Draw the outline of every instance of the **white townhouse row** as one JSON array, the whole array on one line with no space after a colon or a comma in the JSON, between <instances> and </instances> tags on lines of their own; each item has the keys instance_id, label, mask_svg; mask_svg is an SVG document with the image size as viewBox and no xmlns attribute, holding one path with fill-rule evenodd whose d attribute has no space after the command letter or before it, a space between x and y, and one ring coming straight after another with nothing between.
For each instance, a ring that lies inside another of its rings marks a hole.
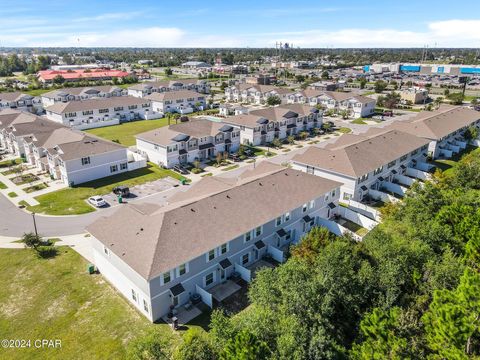
<instances>
[{"instance_id":1,"label":"white townhouse row","mask_svg":"<svg viewBox=\"0 0 480 360\"><path fill-rule=\"evenodd\" d=\"M287 102L288 95L292 93L292 90L285 88L269 85L262 85L242 84L231 86L225 88L225 97L227 101L231 102L235 102L257 104L266 104L269 97L274 96L278 96L283 104Z\"/></svg>"},{"instance_id":2,"label":"white townhouse row","mask_svg":"<svg viewBox=\"0 0 480 360\"><path fill-rule=\"evenodd\" d=\"M98 98L91 98L86 100L80 101L58 102L45 108L47 118L69 127L80 130L113 125L117 125L122 122L143 119L155 119L163 116L152 109L152 105L149 100L127 96L116 96L118 97Z\"/></svg>"},{"instance_id":3,"label":"white townhouse row","mask_svg":"<svg viewBox=\"0 0 480 360\"><path fill-rule=\"evenodd\" d=\"M40 171L49 173L53 179L61 180L67 185L72 186L146 166L146 160L130 152L123 146L64 126L50 120L27 113L9 110L0 111L0 146L5 147L11 153L24 158L27 163L36 167Z\"/></svg>"},{"instance_id":4,"label":"white townhouse row","mask_svg":"<svg viewBox=\"0 0 480 360\"><path fill-rule=\"evenodd\" d=\"M206 107L206 98L204 94L189 90L177 90L179 91L174 91L158 93L159 92L153 93L144 97L145 100L151 101L153 111L164 114L167 113L175 113L186 114L205 109Z\"/></svg>"},{"instance_id":5,"label":"white townhouse row","mask_svg":"<svg viewBox=\"0 0 480 360\"><path fill-rule=\"evenodd\" d=\"M255 146L260 145L264 145L270 143L276 138L281 140L285 139L289 136L298 134L303 131L309 131L315 128L320 128L322 125L322 113L316 108L300 104L291 104L250 111L249 113L225 118L223 122L240 129L240 140L242 144L247 144Z\"/></svg>"},{"instance_id":6,"label":"white townhouse row","mask_svg":"<svg viewBox=\"0 0 480 360\"><path fill-rule=\"evenodd\" d=\"M298 103L307 104L311 106L315 106L319 105L326 109L332 109L338 112L345 110L349 112L349 116L353 118L358 118L372 116L374 113L376 104L376 100L371 98L346 92L342 92L324 91L312 89L306 89L304 90L287 95L287 103Z\"/></svg>"},{"instance_id":7,"label":"white townhouse row","mask_svg":"<svg viewBox=\"0 0 480 360\"><path fill-rule=\"evenodd\" d=\"M41 101L44 108L51 106L59 102L80 101L95 98L105 98L123 96L127 96L127 90L116 86L105 85L107 86L78 87L58 89L45 93L41 95Z\"/></svg>"},{"instance_id":8,"label":"white townhouse row","mask_svg":"<svg viewBox=\"0 0 480 360\"><path fill-rule=\"evenodd\" d=\"M238 151L240 144L240 130L230 125L201 118L167 126L136 135L136 146L138 151L146 156L148 160L163 167L170 168L178 164L192 163L195 161L201 161L213 158L219 153L227 152L232 153Z\"/></svg>"},{"instance_id":9,"label":"white townhouse row","mask_svg":"<svg viewBox=\"0 0 480 360\"><path fill-rule=\"evenodd\" d=\"M302 154L295 156L292 160L292 167L310 174L337 181L342 183L340 196L343 201L353 200L359 202L371 199L383 198L381 192L392 192L399 195L405 195L402 187L409 186L418 178L423 179L422 174L430 168L426 161L429 141L398 130L372 129L366 133L359 135L346 134L339 138L336 142L328 144L325 148L311 147Z\"/></svg>"},{"instance_id":10,"label":"white townhouse row","mask_svg":"<svg viewBox=\"0 0 480 360\"><path fill-rule=\"evenodd\" d=\"M340 183L264 162L255 169L242 174L236 183L215 177L203 179L186 192L179 193L180 199L172 199L166 207L150 203L125 205L107 218L100 219L88 226L95 265L103 276L142 314L151 321L156 321L191 303L197 296L211 308L214 301L223 300L217 286L225 289L240 288L231 279L239 276L248 283L253 278L256 264L267 255L282 263L285 259L285 254L291 244L296 244L314 226L324 222L335 215L338 205Z\"/></svg>"},{"instance_id":11,"label":"white townhouse row","mask_svg":"<svg viewBox=\"0 0 480 360\"><path fill-rule=\"evenodd\" d=\"M397 129L425 139L429 140L428 153L433 159L442 158L449 158L458 153L467 147L468 141L463 135L466 129L473 126L480 129L480 112L470 109L466 107L442 106L438 110L421 112L415 117L406 121L397 121L391 124L389 128Z\"/></svg>"},{"instance_id":12,"label":"white townhouse row","mask_svg":"<svg viewBox=\"0 0 480 360\"><path fill-rule=\"evenodd\" d=\"M191 79L177 79L179 80L161 81L154 81L144 82L131 86L127 89L128 95L141 98L154 93L161 93L171 91L188 90L206 94L210 93L210 84L207 80Z\"/></svg>"},{"instance_id":13,"label":"white townhouse row","mask_svg":"<svg viewBox=\"0 0 480 360\"><path fill-rule=\"evenodd\" d=\"M37 113L42 110L42 105L40 97L33 96L19 92L4 92L0 94L0 110L9 109L15 109L35 113Z\"/></svg>"}]
</instances>

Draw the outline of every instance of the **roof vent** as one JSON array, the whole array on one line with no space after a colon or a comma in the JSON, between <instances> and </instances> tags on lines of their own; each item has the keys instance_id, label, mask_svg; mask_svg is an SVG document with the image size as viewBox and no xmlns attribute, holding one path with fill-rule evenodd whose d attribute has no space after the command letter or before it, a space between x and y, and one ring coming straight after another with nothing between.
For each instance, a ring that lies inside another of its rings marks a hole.
<instances>
[{"instance_id":1,"label":"roof vent","mask_svg":"<svg viewBox=\"0 0 480 360\"><path fill-rule=\"evenodd\" d=\"M231 199L230 195L226 195L227 198L230 199Z\"/></svg>"},{"instance_id":2,"label":"roof vent","mask_svg":"<svg viewBox=\"0 0 480 360\"><path fill-rule=\"evenodd\" d=\"M189 209L193 212L195 212L195 210L193 208Z\"/></svg>"},{"instance_id":3,"label":"roof vent","mask_svg":"<svg viewBox=\"0 0 480 360\"><path fill-rule=\"evenodd\" d=\"M140 227L140 231L143 231L145 229L141 228Z\"/></svg>"}]
</instances>

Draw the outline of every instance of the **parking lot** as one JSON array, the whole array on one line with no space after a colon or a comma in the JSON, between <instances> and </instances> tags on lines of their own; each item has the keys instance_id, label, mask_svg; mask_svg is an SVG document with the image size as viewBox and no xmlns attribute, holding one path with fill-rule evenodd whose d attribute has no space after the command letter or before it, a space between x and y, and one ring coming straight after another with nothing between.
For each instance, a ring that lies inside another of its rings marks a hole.
<instances>
[{"instance_id":1,"label":"parking lot","mask_svg":"<svg viewBox=\"0 0 480 360\"><path fill-rule=\"evenodd\" d=\"M137 185L130 188L130 196L121 200L124 202L135 201L146 197L152 195L168 190L179 185L179 181L172 178L169 177L162 179L140 185ZM114 206L119 204L117 195L110 193L102 196L109 206Z\"/></svg>"}]
</instances>

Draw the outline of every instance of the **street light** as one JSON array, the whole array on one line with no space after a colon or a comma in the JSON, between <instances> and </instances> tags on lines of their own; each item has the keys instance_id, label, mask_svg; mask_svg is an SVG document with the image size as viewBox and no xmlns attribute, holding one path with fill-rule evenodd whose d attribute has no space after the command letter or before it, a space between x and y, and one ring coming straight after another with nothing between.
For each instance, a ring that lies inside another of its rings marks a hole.
<instances>
[{"instance_id":1,"label":"street light","mask_svg":"<svg viewBox=\"0 0 480 360\"><path fill-rule=\"evenodd\" d=\"M36 225L35 212L32 212L32 215L34 227L36 237L38 237L37 227Z\"/></svg>"}]
</instances>

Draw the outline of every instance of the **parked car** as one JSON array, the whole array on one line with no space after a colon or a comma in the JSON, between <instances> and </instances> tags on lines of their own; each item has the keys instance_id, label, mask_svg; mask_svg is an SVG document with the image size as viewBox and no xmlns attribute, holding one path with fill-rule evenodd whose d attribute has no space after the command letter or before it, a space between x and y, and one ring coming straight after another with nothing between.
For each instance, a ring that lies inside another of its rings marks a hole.
<instances>
[{"instance_id":1,"label":"parked car","mask_svg":"<svg viewBox=\"0 0 480 360\"><path fill-rule=\"evenodd\" d=\"M229 154L229 158L235 162L239 162L240 160L240 158L238 154L234 153L233 154Z\"/></svg>"},{"instance_id":2,"label":"parked car","mask_svg":"<svg viewBox=\"0 0 480 360\"><path fill-rule=\"evenodd\" d=\"M118 186L113 189L113 193L117 195L121 195L123 197L128 197L130 196L130 192L129 187L122 185L120 186Z\"/></svg>"},{"instance_id":3,"label":"parked car","mask_svg":"<svg viewBox=\"0 0 480 360\"><path fill-rule=\"evenodd\" d=\"M185 175L189 173L187 169L182 166L177 164L173 166L173 170L183 175Z\"/></svg>"},{"instance_id":4,"label":"parked car","mask_svg":"<svg viewBox=\"0 0 480 360\"><path fill-rule=\"evenodd\" d=\"M102 207L107 205L106 201L100 196L93 196L88 198L88 202L97 208Z\"/></svg>"}]
</instances>

